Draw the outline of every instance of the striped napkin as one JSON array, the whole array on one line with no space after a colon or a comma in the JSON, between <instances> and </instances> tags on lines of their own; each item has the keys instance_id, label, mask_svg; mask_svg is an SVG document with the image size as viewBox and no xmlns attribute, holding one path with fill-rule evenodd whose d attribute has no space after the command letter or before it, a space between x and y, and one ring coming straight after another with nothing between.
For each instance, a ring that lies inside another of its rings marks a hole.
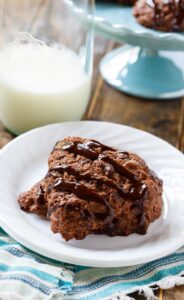
<instances>
[{"instance_id":1,"label":"striped napkin","mask_svg":"<svg viewBox=\"0 0 184 300\"><path fill-rule=\"evenodd\" d=\"M91 268L73 265L55 261L41 256L26 249L12 239L0 228L0 300L78 300L98 300L102 299L123 300L134 299L127 295L131 292L136 291L144 294L148 300L154 300L154 286L157 285L164 289L170 288L175 285L184 284L184 278L181 276L184 275L184 247L172 254L165 257L146 264L129 267L119 268Z\"/></svg>"}]
</instances>

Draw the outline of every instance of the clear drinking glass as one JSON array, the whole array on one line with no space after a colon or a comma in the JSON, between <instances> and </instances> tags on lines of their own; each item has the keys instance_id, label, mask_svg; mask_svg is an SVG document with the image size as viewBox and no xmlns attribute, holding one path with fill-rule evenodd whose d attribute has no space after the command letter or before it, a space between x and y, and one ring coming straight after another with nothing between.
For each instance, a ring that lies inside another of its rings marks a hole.
<instances>
[{"instance_id":1,"label":"clear drinking glass","mask_svg":"<svg viewBox=\"0 0 184 300\"><path fill-rule=\"evenodd\" d=\"M90 26L86 27L77 11L93 16L94 0L75 0L77 1L63 0L0 0L0 26L1 30L0 39L0 119L6 127L15 134L19 134L30 129L47 124L65 121L80 120L85 112L89 99L92 73L93 53L93 31Z\"/></svg>"}]
</instances>

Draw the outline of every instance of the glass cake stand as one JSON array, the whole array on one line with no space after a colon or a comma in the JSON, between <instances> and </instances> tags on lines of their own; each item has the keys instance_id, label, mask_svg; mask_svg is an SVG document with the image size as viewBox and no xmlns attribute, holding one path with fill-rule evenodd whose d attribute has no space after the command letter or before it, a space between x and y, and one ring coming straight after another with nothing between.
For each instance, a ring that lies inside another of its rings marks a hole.
<instances>
[{"instance_id":1,"label":"glass cake stand","mask_svg":"<svg viewBox=\"0 0 184 300\"><path fill-rule=\"evenodd\" d=\"M116 49L105 55L100 64L100 71L105 81L115 88L129 94L146 98L165 100L166 99L173 99L184 95L184 33L165 33L145 28L137 23L132 13L132 8L120 6L116 4L112 4L107 1L96 1L96 11L94 21L94 26L97 32L113 40L128 44ZM78 11L82 19L89 25L93 21L84 13Z\"/></svg>"}]
</instances>

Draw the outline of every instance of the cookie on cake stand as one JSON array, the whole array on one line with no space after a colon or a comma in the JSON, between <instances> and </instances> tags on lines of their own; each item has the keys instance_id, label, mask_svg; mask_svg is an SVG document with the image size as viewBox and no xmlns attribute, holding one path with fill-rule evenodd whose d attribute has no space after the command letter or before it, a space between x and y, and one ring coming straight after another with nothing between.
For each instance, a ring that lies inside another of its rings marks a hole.
<instances>
[{"instance_id":1,"label":"cookie on cake stand","mask_svg":"<svg viewBox=\"0 0 184 300\"><path fill-rule=\"evenodd\" d=\"M121 6L113 3L102 1L96 1L96 10L94 20L94 26L97 32L105 36L110 39L127 44L121 47L116 49L105 55L100 64L100 71L105 81L115 88L128 94L151 99L173 99L184 95L184 32L163 32L153 29L148 28L139 24L133 14L132 7ZM81 16L88 24L92 22L91 18L80 11Z\"/></svg>"}]
</instances>

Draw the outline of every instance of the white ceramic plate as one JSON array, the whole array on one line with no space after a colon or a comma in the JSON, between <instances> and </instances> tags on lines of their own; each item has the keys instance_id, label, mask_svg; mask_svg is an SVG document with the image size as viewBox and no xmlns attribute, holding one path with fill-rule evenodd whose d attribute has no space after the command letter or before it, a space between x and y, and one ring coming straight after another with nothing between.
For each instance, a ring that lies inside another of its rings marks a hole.
<instances>
[{"instance_id":1,"label":"white ceramic plate","mask_svg":"<svg viewBox=\"0 0 184 300\"><path fill-rule=\"evenodd\" d=\"M182 154L176 149L162 140L142 131L131 128L126 126L102 122L85 122L75 122L51 125L33 130L17 138L0 151L0 225L16 240L28 248L39 253L54 259L76 264L100 267L106 267L125 266L147 262L166 255L183 245L184 241L184 219L183 215L184 209L184 159ZM150 226L147 234L143 236L135 234L125 237L110 237L103 235L92 235L81 241L75 241L65 242L58 234L54 235L51 231L49 221L40 218L33 214L28 214L20 210L16 200L19 193L29 188L41 178L47 172L47 158L56 141L68 135L71 136L79 136L93 138L123 150L133 151L143 157L151 168L164 180L164 209L161 217Z\"/></svg>"}]
</instances>

